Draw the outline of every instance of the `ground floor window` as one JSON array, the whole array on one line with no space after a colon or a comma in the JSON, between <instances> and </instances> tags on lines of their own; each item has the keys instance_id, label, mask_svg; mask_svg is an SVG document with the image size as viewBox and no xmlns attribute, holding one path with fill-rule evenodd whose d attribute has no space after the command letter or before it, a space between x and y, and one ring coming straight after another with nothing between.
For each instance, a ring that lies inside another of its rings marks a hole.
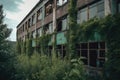
<instances>
[{"instance_id":1,"label":"ground floor window","mask_svg":"<svg viewBox=\"0 0 120 80\"><path fill-rule=\"evenodd\" d=\"M105 45L106 47L105 42L89 42L87 43L83 43L77 44L77 52L79 57L80 55L82 62L83 60L84 64L89 66L96 67L103 67L103 65L105 61L105 55L106 49Z\"/></svg>"}]
</instances>

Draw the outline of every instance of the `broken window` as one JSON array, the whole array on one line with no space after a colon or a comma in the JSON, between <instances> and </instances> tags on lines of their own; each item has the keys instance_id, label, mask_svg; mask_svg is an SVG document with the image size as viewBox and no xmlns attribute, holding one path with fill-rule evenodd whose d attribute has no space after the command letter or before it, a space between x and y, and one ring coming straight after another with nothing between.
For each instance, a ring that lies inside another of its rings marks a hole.
<instances>
[{"instance_id":1,"label":"broken window","mask_svg":"<svg viewBox=\"0 0 120 80\"><path fill-rule=\"evenodd\" d=\"M63 31L62 30L62 20L58 20L57 25L57 32Z\"/></svg>"},{"instance_id":2,"label":"broken window","mask_svg":"<svg viewBox=\"0 0 120 80\"><path fill-rule=\"evenodd\" d=\"M46 16L52 13L53 10L52 6L53 2L52 0L49 0L47 4L45 6L45 16Z\"/></svg>"},{"instance_id":3,"label":"broken window","mask_svg":"<svg viewBox=\"0 0 120 80\"><path fill-rule=\"evenodd\" d=\"M37 21L41 20L42 18L42 8L40 8L37 12Z\"/></svg>"},{"instance_id":4,"label":"broken window","mask_svg":"<svg viewBox=\"0 0 120 80\"><path fill-rule=\"evenodd\" d=\"M32 23L31 25L31 17L28 21L28 27L31 27Z\"/></svg>"},{"instance_id":5,"label":"broken window","mask_svg":"<svg viewBox=\"0 0 120 80\"><path fill-rule=\"evenodd\" d=\"M49 25L47 24L44 28L44 34L49 34Z\"/></svg>"},{"instance_id":6,"label":"broken window","mask_svg":"<svg viewBox=\"0 0 120 80\"><path fill-rule=\"evenodd\" d=\"M103 67L105 60L105 50L106 52L105 48L106 50L105 46L105 42L91 42L87 43L81 43L76 45L78 57L80 54L81 60L85 63L83 64L88 65L94 67Z\"/></svg>"},{"instance_id":7,"label":"broken window","mask_svg":"<svg viewBox=\"0 0 120 80\"><path fill-rule=\"evenodd\" d=\"M36 24L35 23L35 13L32 17L32 25Z\"/></svg>"}]
</instances>

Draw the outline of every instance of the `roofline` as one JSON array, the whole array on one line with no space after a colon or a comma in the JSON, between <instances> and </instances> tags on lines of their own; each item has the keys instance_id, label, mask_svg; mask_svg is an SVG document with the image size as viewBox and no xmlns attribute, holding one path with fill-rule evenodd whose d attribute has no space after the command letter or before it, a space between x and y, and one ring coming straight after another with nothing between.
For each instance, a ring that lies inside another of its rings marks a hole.
<instances>
[{"instance_id":1,"label":"roofline","mask_svg":"<svg viewBox=\"0 0 120 80\"><path fill-rule=\"evenodd\" d=\"M31 9L31 10L23 19L17 26L17 29L20 25L21 24L22 24L26 18L30 15L33 10L35 10L35 9L39 4L40 3L44 0L39 0L39 2L35 5L36 6Z\"/></svg>"}]
</instances>

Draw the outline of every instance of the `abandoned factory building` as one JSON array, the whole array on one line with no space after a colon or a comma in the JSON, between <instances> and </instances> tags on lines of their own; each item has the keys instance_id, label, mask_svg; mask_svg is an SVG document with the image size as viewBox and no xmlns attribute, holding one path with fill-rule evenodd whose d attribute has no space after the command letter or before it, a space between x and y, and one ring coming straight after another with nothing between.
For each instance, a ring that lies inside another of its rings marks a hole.
<instances>
[{"instance_id":1,"label":"abandoned factory building","mask_svg":"<svg viewBox=\"0 0 120 80\"><path fill-rule=\"evenodd\" d=\"M54 29L56 29L57 32L56 35L56 47L57 47L56 51L59 52L62 57L64 57L66 54L66 50L65 43L67 43L67 39L65 35L68 29L68 19L69 21L68 12L68 7L69 0L57 0L56 4L56 8L55 5L54 0L40 0L35 6L19 24L18 23L17 30L17 40L24 41L28 38L27 35L32 35L32 47L35 47L36 45L35 39L42 36L44 30L44 35L46 34L50 34L54 33ZM77 0L77 11L78 9L77 18L77 23L80 24L83 22L88 20L94 17L102 18L109 14L114 14L118 12L120 12L120 1L118 0ZM96 33L93 38L87 42L80 42L80 43L76 45L77 49L77 52L78 56L83 57L82 60L86 66L87 65L88 65L92 67L97 67L96 59L100 61L99 66L100 67L102 67L104 63L105 59L105 53L107 50L105 41L101 40L98 34ZM50 52L52 48L52 42L51 44L52 38L51 36L51 39L48 44L49 50ZM54 20L56 20L56 28L54 26ZM55 14L54 11L54 7L55 9Z\"/></svg>"}]
</instances>

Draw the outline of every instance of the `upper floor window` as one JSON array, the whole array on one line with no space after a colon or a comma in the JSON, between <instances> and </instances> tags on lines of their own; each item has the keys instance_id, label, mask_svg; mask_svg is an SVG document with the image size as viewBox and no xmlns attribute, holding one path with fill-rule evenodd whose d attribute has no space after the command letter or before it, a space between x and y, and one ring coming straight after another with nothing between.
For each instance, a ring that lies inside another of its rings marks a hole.
<instances>
[{"instance_id":1,"label":"upper floor window","mask_svg":"<svg viewBox=\"0 0 120 80\"><path fill-rule=\"evenodd\" d=\"M42 8L40 8L37 12L37 21L41 20L42 18Z\"/></svg>"},{"instance_id":2,"label":"upper floor window","mask_svg":"<svg viewBox=\"0 0 120 80\"><path fill-rule=\"evenodd\" d=\"M28 26L26 21L25 24L25 30L27 30L27 26Z\"/></svg>"},{"instance_id":3,"label":"upper floor window","mask_svg":"<svg viewBox=\"0 0 120 80\"><path fill-rule=\"evenodd\" d=\"M35 13L32 17L32 25L36 24L35 23Z\"/></svg>"},{"instance_id":4,"label":"upper floor window","mask_svg":"<svg viewBox=\"0 0 120 80\"><path fill-rule=\"evenodd\" d=\"M79 18L80 16L80 23L85 22L83 21L87 21L88 16L87 18L88 15L87 12L87 8L85 8L81 10L79 16L80 14Z\"/></svg>"},{"instance_id":5,"label":"upper floor window","mask_svg":"<svg viewBox=\"0 0 120 80\"><path fill-rule=\"evenodd\" d=\"M31 27L32 23L31 25L31 17L28 21L28 27Z\"/></svg>"},{"instance_id":6,"label":"upper floor window","mask_svg":"<svg viewBox=\"0 0 120 80\"><path fill-rule=\"evenodd\" d=\"M52 13L53 9L52 7L53 3L53 1L51 0L45 5L45 16L46 16Z\"/></svg>"},{"instance_id":7,"label":"upper floor window","mask_svg":"<svg viewBox=\"0 0 120 80\"><path fill-rule=\"evenodd\" d=\"M62 21L62 31L65 30L67 30L68 22L67 23L67 18L64 18Z\"/></svg>"},{"instance_id":8,"label":"upper floor window","mask_svg":"<svg viewBox=\"0 0 120 80\"><path fill-rule=\"evenodd\" d=\"M68 25L67 21L67 17L65 17L63 18L58 20L57 23L57 32L67 30Z\"/></svg>"},{"instance_id":9,"label":"upper floor window","mask_svg":"<svg viewBox=\"0 0 120 80\"><path fill-rule=\"evenodd\" d=\"M40 28L37 30L38 36L39 37L43 36L42 35L42 28Z\"/></svg>"},{"instance_id":10,"label":"upper floor window","mask_svg":"<svg viewBox=\"0 0 120 80\"><path fill-rule=\"evenodd\" d=\"M34 30L32 33L32 38L36 38L36 32Z\"/></svg>"},{"instance_id":11,"label":"upper floor window","mask_svg":"<svg viewBox=\"0 0 120 80\"><path fill-rule=\"evenodd\" d=\"M104 17L104 1L102 0L98 2L84 8L78 11L77 20L78 23L81 23L88 20L89 19L94 18L92 17L96 17L100 18Z\"/></svg>"},{"instance_id":12,"label":"upper floor window","mask_svg":"<svg viewBox=\"0 0 120 80\"><path fill-rule=\"evenodd\" d=\"M54 32L53 29L53 23L50 23L49 26L49 32L50 34Z\"/></svg>"},{"instance_id":13,"label":"upper floor window","mask_svg":"<svg viewBox=\"0 0 120 80\"><path fill-rule=\"evenodd\" d=\"M57 5L58 7L61 6L67 2L69 0L57 0Z\"/></svg>"}]
</instances>

